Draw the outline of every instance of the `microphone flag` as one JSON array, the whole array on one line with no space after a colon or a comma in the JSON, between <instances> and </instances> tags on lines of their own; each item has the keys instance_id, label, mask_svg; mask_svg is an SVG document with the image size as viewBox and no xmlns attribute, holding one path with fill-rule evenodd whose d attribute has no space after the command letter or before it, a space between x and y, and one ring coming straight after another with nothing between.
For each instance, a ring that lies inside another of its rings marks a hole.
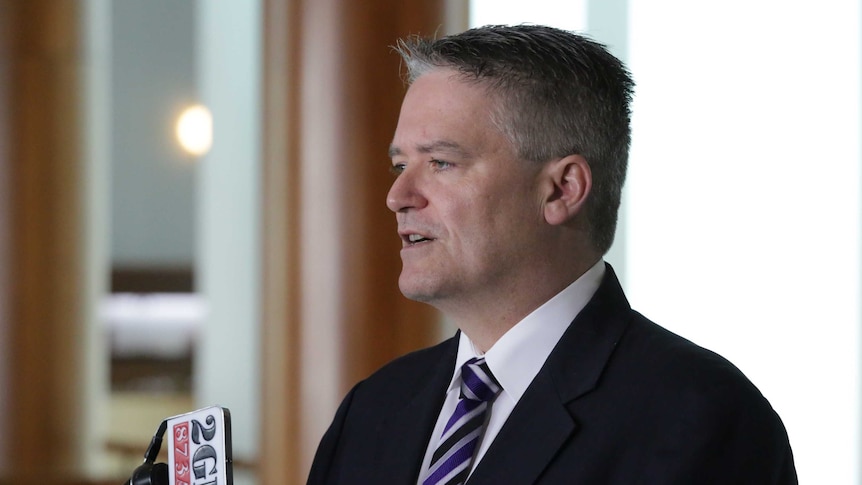
<instances>
[{"instance_id":1,"label":"microphone flag","mask_svg":"<svg viewBox=\"0 0 862 485\"><path fill-rule=\"evenodd\" d=\"M212 406L167 419L167 430L169 485L233 485L230 418L229 409L217 406Z\"/></svg>"}]
</instances>

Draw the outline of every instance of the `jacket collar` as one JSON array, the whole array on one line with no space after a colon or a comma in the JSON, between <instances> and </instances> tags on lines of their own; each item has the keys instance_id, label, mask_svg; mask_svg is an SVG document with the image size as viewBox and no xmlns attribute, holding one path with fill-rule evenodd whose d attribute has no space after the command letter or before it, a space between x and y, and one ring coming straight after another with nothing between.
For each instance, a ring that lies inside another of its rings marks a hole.
<instances>
[{"instance_id":1,"label":"jacket collar","mask_svg":"<svg viewBox=\"0 0 862 485\"><path fill-rule=\"evenodd\" d=\"M432 371L423 376L417 376L418 385L413 391L414 395L407 405L393 412L384 423L385 430L380 430L381 436L390 436L388 446L383 450L380 463L385 463L387 468L375 471L381 476L377 483L415 483L420 471L421 464L432 432L444 400L447 386L450 380L458 345L458 334L456 336L438 345L439 353L439 363L432 367Z\"/></svg>"},{"instance_id":2,"label":"jacket collar","mask_svg":"<svg viewBox=\"0 0 862 485\"><path fill-rule=\"evenodd\" d=\"M631 309L613 270L608 264L602 283L592 299L574 320L548 358L543 367L517 405L469 480L470 485L505 483L533 483L559 449L577 429L577 424L566 407L568 403L587 394L596 388L601 374L630 321Z\"/></svg>"}]
</instances>

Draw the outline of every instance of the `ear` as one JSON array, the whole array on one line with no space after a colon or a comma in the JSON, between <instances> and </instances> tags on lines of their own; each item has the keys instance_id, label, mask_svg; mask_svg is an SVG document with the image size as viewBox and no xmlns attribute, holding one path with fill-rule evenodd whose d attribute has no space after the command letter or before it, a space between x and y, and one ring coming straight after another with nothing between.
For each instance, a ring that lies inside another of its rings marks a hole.
<instances>
[{"instance_id":1,"label":"ear","mask_svg":"<svg viewBox=\"0 0 862 485\"><path fill-rule=\"evenodd\" d=\"M591 190L592 182L591 169L586 159L580 155L570 155L561 159L549 162L545 168L546 180L553 189L546 192L546 196L543 207L545 220L550 224L555 225L563 224L582 211Z\"/></svg>"}]
</instances>

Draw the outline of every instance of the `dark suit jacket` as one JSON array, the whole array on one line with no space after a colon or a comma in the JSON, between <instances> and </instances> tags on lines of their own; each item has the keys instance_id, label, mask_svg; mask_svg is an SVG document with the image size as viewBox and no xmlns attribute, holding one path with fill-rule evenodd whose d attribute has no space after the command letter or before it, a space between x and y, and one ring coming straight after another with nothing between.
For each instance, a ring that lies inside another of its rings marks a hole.
<instances>
[{"instance_id":1,"label":"dark suit jacket","mask_svg":"<svg viewBox=\"0 0 862 485\"><path fill-rule=\"evenodd\" d=\"M730 362L656 325L631 309L609 265L602 283L589 303L571 324L515 408L469 480L470 484L797 484L791 448L782 421L754 385ZM453 371L458 338L399 358L355 386L344 399L315 456L308 484L416 484L421 462Z\"/></svg>"}]
</instances>

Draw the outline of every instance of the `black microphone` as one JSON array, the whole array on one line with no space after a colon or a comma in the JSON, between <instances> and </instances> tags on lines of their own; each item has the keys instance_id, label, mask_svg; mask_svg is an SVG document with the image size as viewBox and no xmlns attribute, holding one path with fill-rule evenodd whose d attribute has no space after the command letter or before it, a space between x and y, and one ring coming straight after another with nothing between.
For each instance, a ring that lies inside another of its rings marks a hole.
<instances>
[{"instance_id":1,"label":"black microphone","mask_svg":"<svg viewBox=\"0 0 862 485\"><path fill-rule=\"evenodd\" d=\"M123 485L169 485L168 470L167 464L161 463L154 463L158 455L165 431L167 428L167 419L160 424L160 425L153 437L144 455L144 462L133 471L129 481Z\"/></svg>"}]
</instances>

